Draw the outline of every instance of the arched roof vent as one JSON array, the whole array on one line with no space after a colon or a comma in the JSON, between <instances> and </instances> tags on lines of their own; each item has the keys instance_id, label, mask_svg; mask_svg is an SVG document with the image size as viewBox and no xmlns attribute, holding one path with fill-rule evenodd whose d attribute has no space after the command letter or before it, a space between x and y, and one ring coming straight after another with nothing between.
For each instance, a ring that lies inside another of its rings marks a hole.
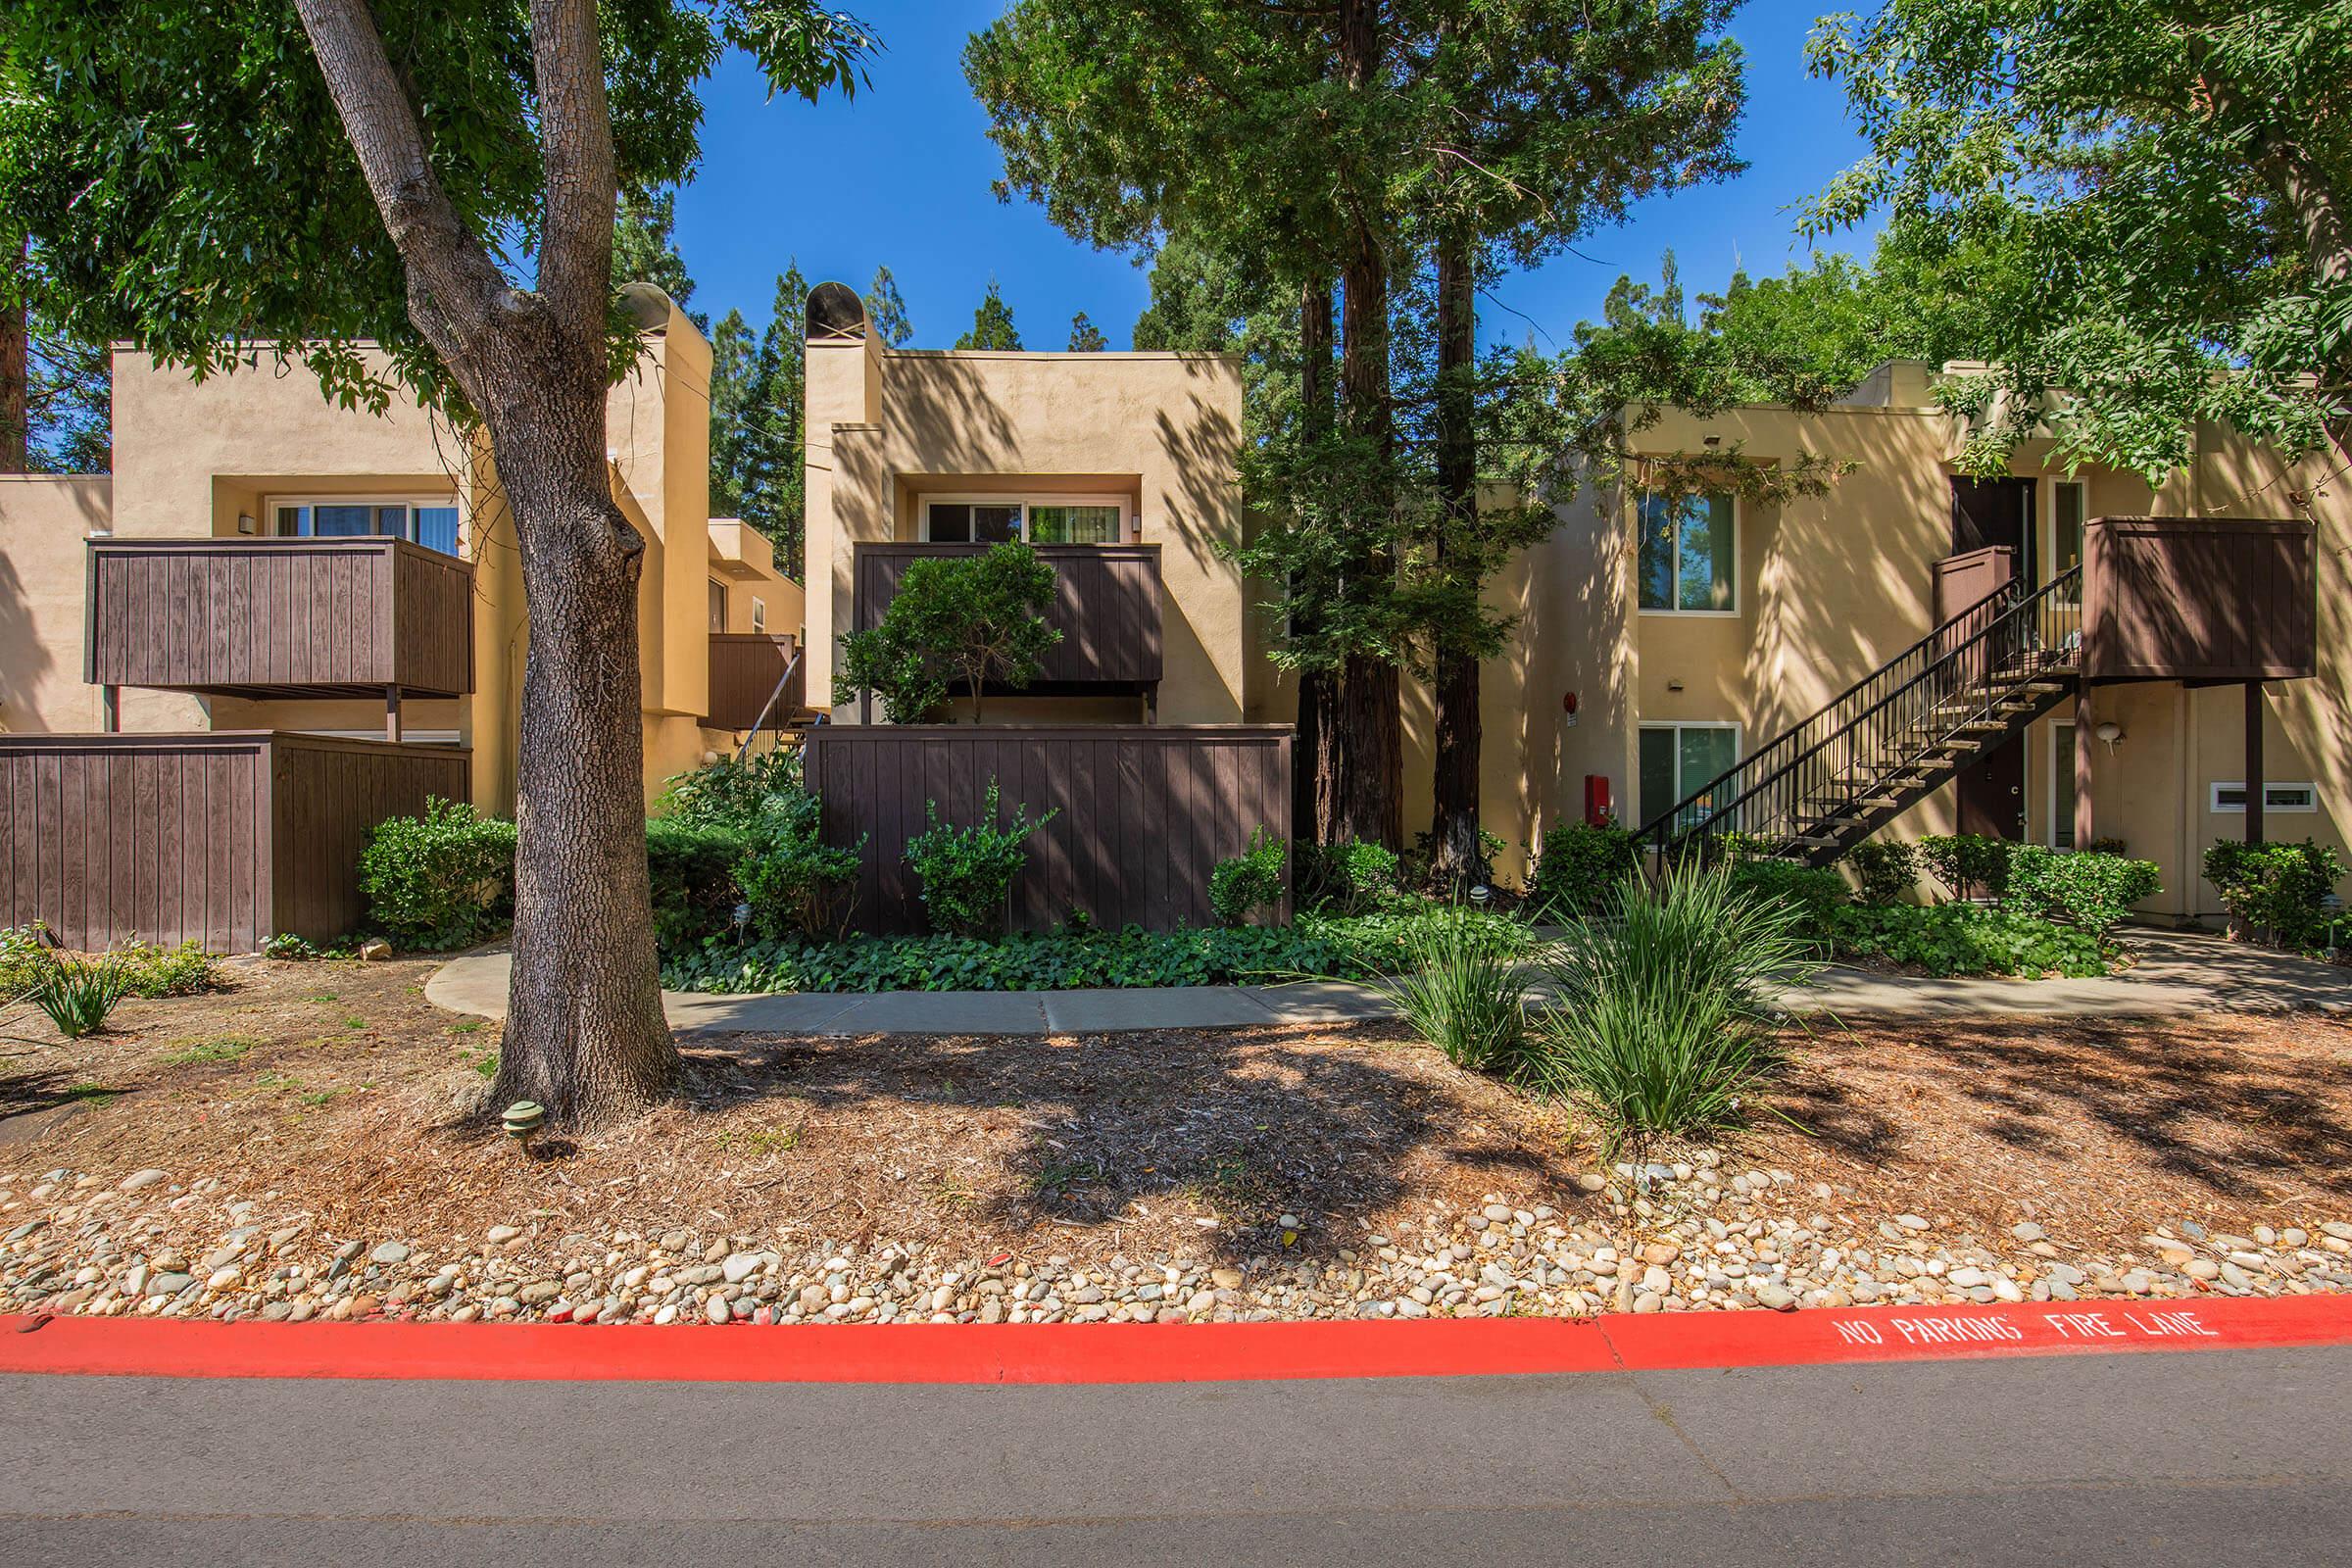
<instances>
[{"instance_id":1,"label":"arched roof vent","mask_svg":"<svg viewBox=\"0 0 2352 1568\"><path fill-rule=\"evenodd\" d=\"M867 322L863 304L855 290L839 282L827 281L818 284L809 294L807 306L808 341L861 341L866 337Z\"/></svg>"}]
</instances>

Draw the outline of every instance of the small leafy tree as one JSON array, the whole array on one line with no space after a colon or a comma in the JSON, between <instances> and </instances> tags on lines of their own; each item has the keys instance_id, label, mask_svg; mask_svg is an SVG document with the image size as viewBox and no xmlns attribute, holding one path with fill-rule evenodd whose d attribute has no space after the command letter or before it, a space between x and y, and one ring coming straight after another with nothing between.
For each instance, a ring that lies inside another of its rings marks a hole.
<instances>
[{"instance_id":1,"label":"small leafy tree","mask_svg":"<svg viewBox=\"0 0 2352 1568\"><path fill-rule=\"evenodd\" d=\"M1002 928L1012 881L1027 859L1023 841L1059 812L1052 808L1034 822L1028 820L1026 804L1016 806L1010 824L998 826L1000 794L996 779L991 778L978 823L967 827L940 821L936 801L926 801L927 830L908 841L904 856L922 883L922 899L934 926L942 932L966 936L991 936Z\"/></svg>"},{"instance_id":2,"label":"small leafy tree","mask_svg":"<svg viewBox=\"0 0 2352 1568\"><path fill-rule=\"evenodd\" d=\"M1055 571L1025 544L1008 540L976 557L928 558L911 563L879 625L845 635L834 699L842 703L861 692L879 697L890 723L916 723L946 701L953 683L971 697L975 724L983 721L984 689L992 682L1019 689L1037 677L1043 655L1063 637L1042 617L1054 597Z\"/></svg>"}]
</instances>

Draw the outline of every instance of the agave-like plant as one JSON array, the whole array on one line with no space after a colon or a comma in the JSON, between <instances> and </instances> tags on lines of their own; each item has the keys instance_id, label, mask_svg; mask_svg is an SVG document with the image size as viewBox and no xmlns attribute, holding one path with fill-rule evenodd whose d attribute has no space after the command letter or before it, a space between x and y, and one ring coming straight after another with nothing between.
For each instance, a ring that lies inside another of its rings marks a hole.
<instances>
[{"instance_id":1,"label":"agave-like plant","mask_svg":"<svg viewBox=\"0 0 2352 1568\"><path fill-rule=\"evenodd\" d=\"M1770 1023L1777 995L1817 973L1799 910L1784 901L1740 891L1725 864L1706 869L1679 868L1655 888L1632 876L1614 891L1603 918L1569 931L1546 964L1555 1001L1538 1009L1531 1023L1529 1077L1543 1088L1587 1106L1610 1133L1611 1156L1628 1144L1640 1152L1657 1138L1693 1132L1728 1121L1775 1065Z\"/></svg>"},{"instance_id":2,"label":"agave-like plant","mask_svg":"<svg viewBox=\"0 0 2352 1568\"><path fill-rule=\"evenodd\" d=\"M130 991L134 977L129 964L111 953L93 960L66 955L54 956L35 978L27 994L65 1036L75 1039L101 1028L117 1004Z\"/></svg>"}]
</instances>

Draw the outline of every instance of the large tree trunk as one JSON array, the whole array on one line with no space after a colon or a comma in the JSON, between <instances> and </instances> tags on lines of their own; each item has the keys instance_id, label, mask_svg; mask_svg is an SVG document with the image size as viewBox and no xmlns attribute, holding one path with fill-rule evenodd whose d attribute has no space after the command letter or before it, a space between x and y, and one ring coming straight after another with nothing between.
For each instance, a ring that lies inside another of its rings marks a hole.
<instances>
[{"instance_id":1,"label":"large tree trunk","mask_svg":"<svg viewBox=\"0 0 2352 1568\"><path fill-rule=\"evenodd\" d=\"M1325 669L1310 668L1300 671L1293 764L1293 835L1321 844L1333 842L1339 798L1327 788L1324 749L1333 679ZM1326 440L1333 427L1334 292L1327 275L1310 279L1301 290L1300 350L1301 430L1310 445ZM1294 636L1311 630L1311 612L1300 590L1319 591L1322 585L1290 584Z\"/></svg>"},{"instance_id":2,"label":"large tree trunk","mask_svg":"<svg viewBox=\"0 0 2352 1568\"><path fill-rule=\"evenodd\" d=\"M26 310L21 298L0 305L0 472L23 473L29 466L28 321ZM12 280L21 286L28 253L28 240L21 236L10 264L17 276Z\"/></svg>"},{"instance_id":3,"label":"large tree trunk","mask_svg":"<svg viewBox=\"0 0 2352 1568\"><path fill-rule=\"evenodd\" d=\"M1355 487L1364 513L1355 520L1365 544L1345 590L1373 602L1390 591L1395 565L1386 538L1395 520L1387 469L1394 448L1389 318L1389 266L1378 207L1356 215L1356 230L1343 270L1341 410L1343 421L1373 468L1369 483ZM1402 847L1400 689L1398 669L1390 660L1365 650L1348 654L1339 674L1334 711L1327 715L1332 787L1337 797L1340 836L1398 849ZM1342 78L1352 92L1377 93L1385 48L1379 0L1340 0L1339 17Z\"/></svg>"},{"instance_id":4,"label":"large tree trunk","mask_svg":"<svg viewBox=\"0 0 2352 1568\"><path fill-rule=\"evenodd\" d=\"M1470 236L1454 229L1442 236L1437 253L1437 338L1436 462L1441 515L1435 550L1438 571L1448 569L1448 532L1476 527L1475 344L1475 270ZM1450 887L1484 879L1488 872L1480 847L1480 671L1478 659L1440 629L1434 651L1435 756L1433 789L1433 874Z\"/></svg>"},{"instance_id":5,"label":"large tree trunk","mask_svg":"<svg viewBox=\"0 0 2352 1568\"><path fill-rule=\"evenodd\" d=\"M645 546L612 500L606 459L606 328L615 184L594 0L532 0L530 11L547 203L535 292L512 287L451 204L427 159L420 127L364 0L297 0L299 12L357 157L407 270L410 315L482 417L515 528L529 621L518 763L519 834L511 1007L493 1099L536 1099L559 1124L587 1125L635 1112L674 1093L684 1070L661 1009L644 842L642 705L636 598Z\"/></svg>"}]
</instances>

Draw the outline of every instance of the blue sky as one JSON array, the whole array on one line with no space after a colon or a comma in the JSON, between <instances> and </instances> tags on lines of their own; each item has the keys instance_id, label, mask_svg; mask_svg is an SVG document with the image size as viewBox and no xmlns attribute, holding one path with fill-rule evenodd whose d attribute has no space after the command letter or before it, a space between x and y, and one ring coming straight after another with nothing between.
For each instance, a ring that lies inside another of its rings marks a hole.
<instances>
[{"instance_id":1,"label":"blue sky","mask_svg":"<svg viewBox=\"0 0 2352 1568\"><path fill-rule=\"evenodd\" d=\"M676 239L699 287L692 304L715 318L736 307L758 331L766 319L776 275L795 256L811 282L834 276L862 289L879 263L891 267L906 303L918 347L946 347L966 327L990 278L1000 282L1028 348L1063 349L1071 315L1083 309L1119 348L1149 297L1145 274L1126 257L1071 242L1027 202L998 203L990 188L1002 166L959 68L964 37L1002 12L1002 0L868 0L855 6L888 47L871 65L872 85L852 101L768 100L756 69L732 55L707 88L704 168L679 197ZM1596 231L1541 270L1507 278L1482 307L1482 330L1489 340L1563 344L1576 321L1592 317L1620 271L1654 278L1661 252L1675 250L1687 288L1717 289L1740 263L1752 273L1773 272L1805 254L1788 212L1860 152L1836 85L1807 76L1802 47L1815 18L1836 0L1753 0L1730 26L1747 52L1749 102L1738 144L1750 169L1736 180L1642 203L1624 225ZM1867 237L1841 236L1836 248L1859 249Z\"/></svg>"}]
</instances>

